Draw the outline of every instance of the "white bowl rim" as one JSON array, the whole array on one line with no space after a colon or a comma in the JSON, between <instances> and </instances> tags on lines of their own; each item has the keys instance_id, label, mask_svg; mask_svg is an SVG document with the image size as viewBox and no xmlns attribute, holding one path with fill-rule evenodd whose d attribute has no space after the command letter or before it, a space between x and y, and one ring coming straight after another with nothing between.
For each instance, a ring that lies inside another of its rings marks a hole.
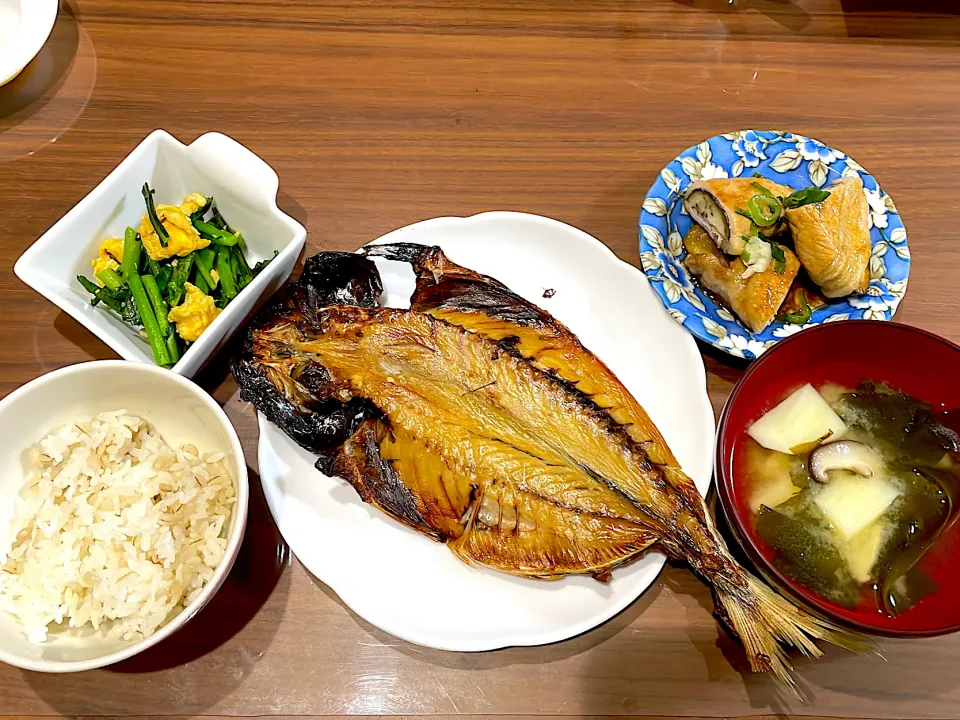
<instances>
[{"instance_id":1,"label":"white bowl rim","mask_svg":"<svg viewBox=\"0 0 960 720\"><path fill-rule=\"evenodd\" d=\"M0 86L16 78L29 63L37 56L49 37L55 24L59 7L59 0L19 0L20 14L19 25L7 49L0 52Z\"/></svg>"},{"instance_id":2,"label":"white bowl rim","mask_svg":"<svg viewBox=\"0 0 960 720\"><path fill-rule=\"evenodd\" d=\"M235 478L236 496L231 529L223 558L210 579L196 598L169 622L147 638L133 642L120 650L87 660L65 661L30 659L10 654L0 645L0 661L26 670L51 673L79 672L107 666L131 657L161 642L179 629L203 608L221 587L236 559L246 526L249 498L249 482L246 462L236 430L223 409L209 394L189 379L158 366L112 359L88 361L67 366L42 375L21 386L0 400L0 413L13 401L26 395L41 385L72 375L80 375L93 369L114 367L155 374L190 391L220 420L230 438L231 450L237 459L240 474Z\"/></svg>"}]
</instances>

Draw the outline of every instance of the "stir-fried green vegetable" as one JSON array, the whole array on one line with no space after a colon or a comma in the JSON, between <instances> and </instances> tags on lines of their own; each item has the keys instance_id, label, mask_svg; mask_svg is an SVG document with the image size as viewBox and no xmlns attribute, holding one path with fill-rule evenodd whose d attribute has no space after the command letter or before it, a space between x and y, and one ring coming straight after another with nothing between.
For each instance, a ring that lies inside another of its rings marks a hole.
<instances>
[{"instance_id":1,"label":"stir-fried green vegetable","mask_svg":"<svg viewBox=\"0 0 960 720\"><path fill-rule=\"evenodd\" d=\"M153 190L149 189L149 184L145 182L142 188L142 194L144 198L146 206L146 212L151 224L159 239L161 245L165 247L169 241L169 235L167 231L163 226L157 214L153 198Z\"/></svg>"},{"instance_id":2,"label":"stir-fried green vegetable","mask_svg":"<svg viewBox=\"0 0 960 720\"><path fill-rule=\"evenodd\" d=\"M121 257L119 240L105 241L93 263L96 282L82 276L76 277L79 283L91 296L91 305L102 304L133 328L146 336L157 364L169 367L176 363L184 352L206 329L220 311L240 293L273 258L258 262L251 268L245 256L246 245L241 233L231 227L215 205L214 198L196 193L187 196L181 206L155 205L153 190L145 182L142 188L146 211L140 227L149 243L145 246L136 229L128 227L123 239ZM162 252L151 236L157 235Z\"/></svg>"},{"instance_id":3,"label":"stir-fried green vegetable","mask_svg":"<svg viewBox=\"0 0 960 720\"><path fill-rule=\"evenodd\" d=\"M105 286L101 287L83 276L78 276L78 281L93 297L90 303L95 306L101 302L120 317L123 321L138 328L142 323L129 289L125 283L115 291Z\"/></svg>"}]
</instances>

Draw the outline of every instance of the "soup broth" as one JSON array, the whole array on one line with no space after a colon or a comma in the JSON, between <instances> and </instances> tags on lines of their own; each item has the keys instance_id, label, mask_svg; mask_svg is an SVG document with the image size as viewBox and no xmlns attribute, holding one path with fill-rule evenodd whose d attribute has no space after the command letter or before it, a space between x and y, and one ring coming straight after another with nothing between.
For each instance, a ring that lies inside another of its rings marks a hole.
<instances>
[{"instance_id":1,"label":"soup broth","mask_svg":"<svg viewBox=\"0 0 960 720\"><path fill-rule=\"evenodd\" d=\"M811 408L809 386L781 403L789 413L774 407L767 422L753 423L740 447L745 467L744 489L756 535L774 550L773 562L781 572L822 597L846 608L879 612L891 617L904 613L938 589L923 570L923 558L956 520L960 475L960 440L924 402L867 380L854 388L828 384L820 387L814 405L823 399L830 408ZM789 443L805 437L804 432L815 437L788 448ZM827 430L819 436L818 423Z\"/></svg>"}]
</instances>

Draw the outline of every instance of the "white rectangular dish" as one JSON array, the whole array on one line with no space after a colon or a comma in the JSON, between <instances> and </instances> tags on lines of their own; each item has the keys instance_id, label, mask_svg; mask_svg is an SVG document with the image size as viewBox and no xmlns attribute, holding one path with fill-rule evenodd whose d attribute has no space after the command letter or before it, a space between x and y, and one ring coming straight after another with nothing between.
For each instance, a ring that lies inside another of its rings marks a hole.
<instances>
[{"instance_id":1,"label":"white rectangular dish","mask_svg":"<svg viewBox=\"0 0 960 720\"><path fill-rule=\"evenodd\" d=\"M196 191L215 198L216 204L230 223L242 232L248 246L247 258L251 265L279 254L223 311L173 366L173 371L191 378L226 342L258 305L258 301L269 297L287 280L305 243L306 228L277 208L278 177L271 167L240 143L220 133L208 133L186 146L167 133L157 129L138 145L104 180L22 254L14 267L16 276L73 317L125 359L154 364L149 343L104 307L91 307L88 294L76 280L76 275L92 275L90 262L104 238L122 237L127 226L138 227L144 210L141 186L147 181L154 190L157 203L178 203L186 194Z\"/></svg>"}]
</instances>

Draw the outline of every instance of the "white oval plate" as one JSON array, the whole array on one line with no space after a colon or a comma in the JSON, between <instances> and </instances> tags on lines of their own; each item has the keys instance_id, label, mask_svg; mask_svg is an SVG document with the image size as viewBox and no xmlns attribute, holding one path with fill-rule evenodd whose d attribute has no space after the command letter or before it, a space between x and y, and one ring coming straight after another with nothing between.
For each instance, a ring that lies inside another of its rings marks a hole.
<instances>
[{"instance_id":1,"label":"white oval plate","mask_svg":"<svg viewBox=\"0 0 960 720\"><path fill-rule=\"evenodd\" d=\"M548 582L518 578L461 563L444 546L413 532L362 502L347 482L322 475L312 466L315 458L260 415L259 470L268 505L283 536L306 569L332 588L357 615L392 635L417 644L455 651L480 651L512 646L547 644L576 636L610 619L639 597L653 582L665 562L663 556L654 552L615 572L607 585L583 576ZM558 221L522 213L492 212L465 218L437 218L402 228L379 239L375 243L410 242L440 246L453 261L494 277L557 317L618 375L655 421L684 468L704 494L710 483L714 437L714 416L705 389L705 368L692 338L665 313L640 270L621 262L599 240ZM377 260L383 276L385 305L407 307L414 277L407 265ZM543 298L547 289L556 290L551 298Z\"/></svg>"}]
</instances>

